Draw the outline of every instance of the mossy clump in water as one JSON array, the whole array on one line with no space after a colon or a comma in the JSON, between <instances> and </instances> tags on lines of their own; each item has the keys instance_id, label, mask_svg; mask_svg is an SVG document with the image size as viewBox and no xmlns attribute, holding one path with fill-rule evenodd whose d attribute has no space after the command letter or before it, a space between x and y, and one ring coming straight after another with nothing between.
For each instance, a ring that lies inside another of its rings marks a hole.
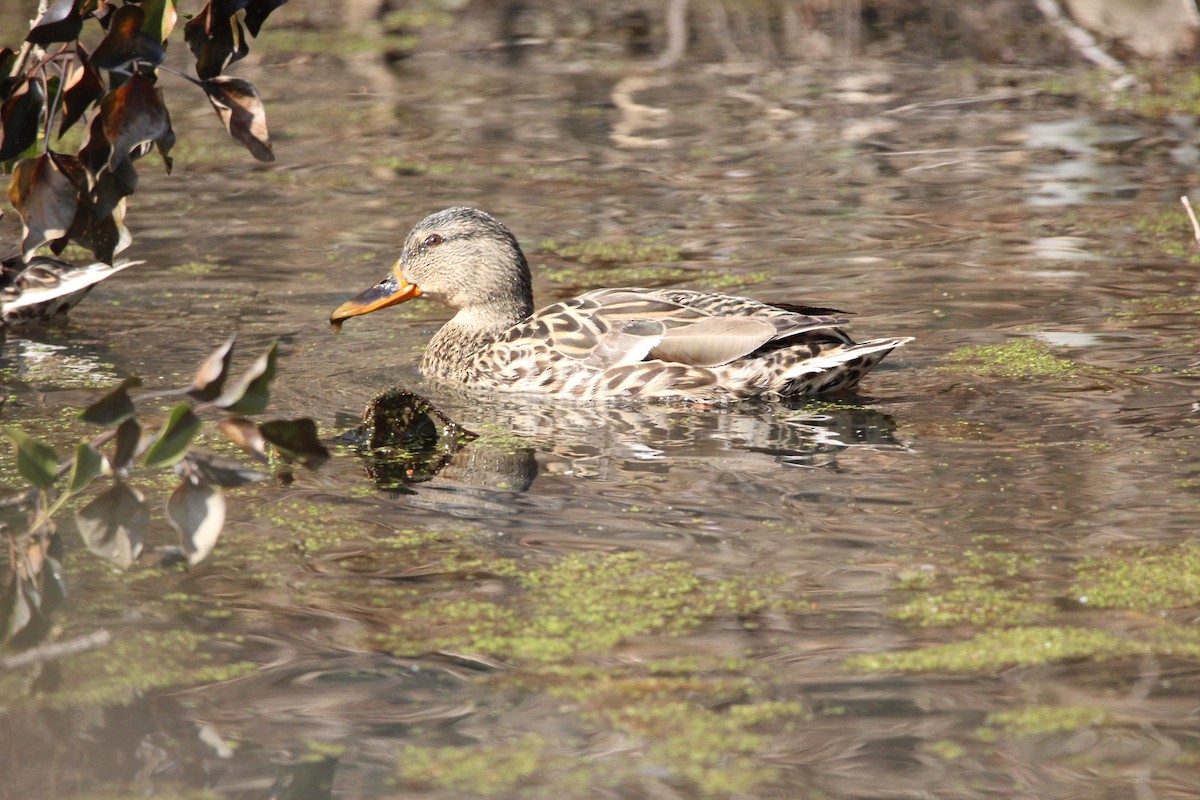
<instances>
[{"instance_id":1,"label":"mossy clump in water","mask_svg":"<svg viewBox=\"0 0 1200 800\"><path fill-rule=\"evenodd\" d=\"M974 585L966 584L935 594L924 594L889 612L890 617L922 627L946 626L964 623L977 625L1024 624L1044 619L1054 611L1052 604L1033 600L1027 589L1013 587L1003 588L987 585Z\"/></svg>"},{"instance_id":2,"label":"mossy clump in water","mask_svg":"<svg viewBox=\"0 0 1200 800\"><path fill-rule=\"evenodd\" d=\"M516 788L537 773L566 767L565 759L551 757L549 742L540 734L527 734L514 741L479 743L466 746L433 747L411 746L405 748L399 760L398 773L402 781L420 786L445 788L482 796L500 794Z\"/></svg>"},{"instance_id":3,"label":"mossy clump in water","mask_svg":"<svg viewBox=\"0 0 1200 800\"><path fill-rule=\"evenodd\" d=\"M573 261L589 264L609 264L643 262L675 262L680 260L683 251L679 247L665 244L652 243L639 244L626 240L585 239L574 243L561 244L553 240L543 240L538 247L540 252Z\"/></svg>"},{"instance_id":4,"label":"mossy clump in water","mask_svg":"<svg viewBox=\"0 0 1200 800\"><path fill-rule=\"evenodd\" d=\"M1076 601L1089 607L1155 610L1190 607L1200 604L1200 545L1189 544L1177 548L1139 549L1121 553L1109 558L1088 560L1077 568L1078 579L1072 588Z\"/></svg>"},{"instance_id":5,"label":"mossy clump in water","mask_svg":"<svg viewBox=\"0 0 1200 800\"><path fill-rule=\"evenodd\" d=\"M1088 560L1074 567L1067 590L1047 586L1044 573L1051 560L1043 555L996 550L999 543L977 538L978 546L948 557L937 572L921 570L900 585L914 596L890 612L891 617L924 627L974 625L986 628L970 639L911 651L856 656L845 663L855 671L907 671L986 672L1013 666L1032 666L1072 658L1108 659L1152 654L1194 657L1200 653L1200 629L1164 619L1130 632L1083 628L1072 615L1070 625L1058 625L1064 601L1073 602L1075 607L1112 608L1156 612L1164 618L1171 609L1188 609L1200 603L1200 546L1191 544L1174 547L1129 549L1105 558Z\"/></svg>"},{"instance_id":6,"label":"mossy clump in water","mask_svg":"<svg viewBox=\"0 0 1200 800\"><path fill-rule=\"evenodd\" d=\"M700 796L745 795L779 778L779 770L763 764L762 755L780 728L790 729L804 713L800 702L766 701L734 705L723 709L708 708L686 699L652 698L606 710L585 712L582 718L621 732L626 741L638 743L639 758L612 764L582 759L541 735L529 734L511 742L438 747L408 747L402 752L397 769L399 779L407 784L452 789L478 795L500 794L516 788L537 774L540 786L570 796L587 796L602 787L618 793L623 785L636 785L648 769L662 773L674 781L686 782Z\"/></svg>"},{"instance_id":7,"label":"mossy clump in water","mask_svg":"<svg viewBox=\"0 0 1200 800\"><path fill-rule=\"evenodd\" d=\"M203 649L214 638L188 631L143 631L117 637L106 646L63 659L61 689L38 697L18 699L20 694L4 690L0 696L0 713L6 712L18 703L31 703L52 709L76 709L105 707L125 702L138 693L228 680L255 672L258 666L248 662L219 663Z\"/></svg>"},{"instance_id":8,"label":"mossy clump in water","mask_svg":"<svg viewBox=\"0 0 1200 800\"><path fill-rule=\"evenodd\" d=\"M980 376L1014 378L1050 378L1065 379L1078 377L1084 369L1076 362L1053 354L1047 345L1034 339L1022 337L1001 344L965 346L948 354L942 358L948 365L939 368L956 372L967 371Z\"/></svg>"},{"instance_id":9,"label":"mossy clump in water","mask_svg":"<svg viewBox=\"0 0 1200 800\"><path fill-rule=\"evenodd\" d=\"M1200 632L1186 630L1178 626L1166 626L1147 638L1135 639L1100 630L1065 626L1036 626L983 632L966 641L928 647L920 650L881 654L866 654L850 658L844 663L847 669L860 672L896 671L901 672L935 671L964 673L989 672L1011 667L1030 667L1075 658L1102 660L1149 654L1174 655L1190 658L1200 657Z\"/></svg>"},{"instance_id":10,"label":"mossy clump in water","mask_svg":"<svg viewBox=\"0 0 1200 800\"><path fill-rule=\"evenodd\" d=\"M1159 294L1154 296L1139 298L1131 298L1124 301L1121 310L1115 312L1114 316L1116 320L1137 319L1158 314L1185 314L1200 315L1200 295Z\"/></svg>"},{"instance_id":11,"label":"mossy clump in water","mask_svg":"<svg viewBox=\"0 0 1200 800\"><path fill-rule=\"evenodd\" d=\"M1019 737L1028 737L1071 732L1085 728L1111 725L1115 720L1110 709L1097 706L1070 705L1062 706L1038 705L1010 711L995 712L988 715L986 723L989 728L997 728L1009 735ZM981 731L985 738L987 734Z\"/></svg>"},{"instance_id":12,"label":"mossy clump in water","mask_svg":"<svg viewBox=\"0 0 1200 800\"><path fill-rule=\"evenodd\" d=\"M525 561L493 560L476 564L456 563L455 570L494 575L512 580L518 593L485 599L437 597L435 604L413 604L411 597L398 604L391 633L380 636L375 644L393 652L414 653L437 649L478 653L519 663L550 663L607 651L628 637L647 634L678 635L691 631L706 620L721 614L755 615L769 606L761 580L705 581L697 577L689 563L656 561L639 552L610 554L592 553L570 555L552 563L534 566Z\"/></svg>"},{"instance_id":13,"label":"mossy clump in water","mask_svg":"<svg viewBox=\"0 0 1200 800\"><path fill-rule=\"evenodd\" d=\"M764 765L761 753L770 744L771 734L760 731L763 726L776 725L800 718L805 710L798 702L764 701L740 704L721 710L702 707L682 698L674 700L628 704L604 713L604 722L616 729L645 742L645 757L651 763L670 770L676 778L685 780L699 789L703 796L739 795L751 792L760 785L778 779L777 769Z\"/></svg>"}]
</instances>

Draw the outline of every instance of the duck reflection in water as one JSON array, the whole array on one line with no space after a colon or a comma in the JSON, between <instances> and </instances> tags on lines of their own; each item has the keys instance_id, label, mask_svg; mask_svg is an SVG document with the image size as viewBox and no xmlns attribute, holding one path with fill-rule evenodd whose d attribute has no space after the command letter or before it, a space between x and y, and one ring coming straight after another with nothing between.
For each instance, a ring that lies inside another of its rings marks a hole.
<instances>
[{"instance_id":1,"label":"duck reflection in water","mask_svg":"<svg viewBox=\"0 0 1200 800\"><path fill-rule=\"evenodd\" d=\"M519 512L512 495L528 491L539 472L539 464L553 464L556 473L584 480L616 480L633 462L660 462L664 470L672 462L709 462L720 470L739 470L778 464L808 468L837 468L838 455L850 449L906 450L895 436L895 423L888 415L851 403L830 404L795 401L785 404L742 404L736 409L686 409L653 405L637 407L585 406L547 402L500 402L488 406L489 429L503 428L507 435L487 433L481 436L456 421L413 392L394 387L379 394L369 404L358 427L339 438L358 449L365 460L366 471L379 488L408 496L412 504L463 516L487 516Z\"/></svg>"}]
</instances>

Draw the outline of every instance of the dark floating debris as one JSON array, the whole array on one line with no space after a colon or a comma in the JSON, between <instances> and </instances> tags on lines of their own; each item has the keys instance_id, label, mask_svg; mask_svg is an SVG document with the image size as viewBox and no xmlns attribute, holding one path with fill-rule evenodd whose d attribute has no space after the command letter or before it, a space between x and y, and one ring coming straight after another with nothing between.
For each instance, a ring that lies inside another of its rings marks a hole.
<instances>
[{"instance_id":1,"label":"dark floating debris","mask_svg":"<svg viewBox=\"0 0 1200 800\"><path fill-rule=\"evenodd\" d=\"M371 400L364 412L361 425L339 436L336 441L352 446L365 457L367 470L378 486L397 489L405 484L427 481L448 464L452 455L478 436L452 420L420 395L394 387L380 393Z\"/></svg>"}]
</instances>

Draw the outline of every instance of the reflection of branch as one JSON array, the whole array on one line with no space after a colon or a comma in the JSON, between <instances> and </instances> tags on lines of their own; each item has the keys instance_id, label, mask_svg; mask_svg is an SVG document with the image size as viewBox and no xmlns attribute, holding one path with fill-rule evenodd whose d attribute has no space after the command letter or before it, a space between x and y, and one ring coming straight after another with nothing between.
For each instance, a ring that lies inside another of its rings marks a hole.
<instances>
[{"instance_id":1,"label":"reflection of branch","mask_svg":"<svg viewBox=\"0 0 1200 800\"><path fill-rule=\"evenodd\" d=\"M610 138L618 147L666 147L670 142L665 139L658 139L635 135L637 129L646 125L655 125L670 114L670 110L637 103L632 97L635 92L657 85L660 81L649 73L664 71L674 67L682 58L687 48L687 15L689 0L671 0L666 13L667 44L663 54L649 69L625 77L617 81L611 92L611 100L621 114L613 126Z\"/></svg>"},{"instance_id":2,"label":"reflection of branch","mask_svg":"<svg viewBox=\"0 0 1200 800\"><path fill-rule=\"evenodd\" d=\"M15 655L0 658L0 670L14 670L36 665L73 655L106 645L111 641L112 635L108 630L102 629L92 633L54 644L41 646Z\"/></svg>"},{"instance_id":3,"label":"reflection of branch","mask_svg":"<svg viewBox=\"0 0 1200 800\"><path fill-rule=\"evenodd\" d=\"M1200 243L1200 222L1198 222L1197 217L1193 209L1188 196L1185 195L1180 198L1184 206L1193 227L1194 237L1199 245Z\"/></svg>"},{"instance_id":4,"label":"reflection of branch","mask_svg":"<svg viewBox=\"0 0 1200 800\"><path fill-rule=\"evenodd\" d=\"M671 0L666 14L667 46L662 56L655 66L660 69L664 69L674 66L682 57L686 49L687 41L687 33L686 18L689 0Z\"/></svg>"},{"instance_id":5,"label":"reflection of branch","mask_svg":"<svg viewBox=\"0 0 1200 800\"><path fill-rule=\"evenodd\" d=\"M621 79L613 87L611 97L614 104L620 112L620 118L614 123L610 137L616 145L630 147L666 147L670 142L666 139L656 139L635 135L634 131L647 124L661 124L659 120L670 115L669 110L637 103L631 98L634 92L656 85L660 80L644 74L634 74Z\"/></svg>"},{"instance_id":6,"label":"reflection of branch","mask_svg":"<svg viewBox=\"0 0 1200 800\"><path fill-rule=\"evenodd\" d=\"M1034 0L1035 4L1048 21L1060 30L1060 31L1081 55L1104 69L1117 75L1119 84L1124 84L1131 78L1124 64L1103 50L1091 34L1076 24L1065 15L1057 0Z\"/></svg>"}]
</instances>

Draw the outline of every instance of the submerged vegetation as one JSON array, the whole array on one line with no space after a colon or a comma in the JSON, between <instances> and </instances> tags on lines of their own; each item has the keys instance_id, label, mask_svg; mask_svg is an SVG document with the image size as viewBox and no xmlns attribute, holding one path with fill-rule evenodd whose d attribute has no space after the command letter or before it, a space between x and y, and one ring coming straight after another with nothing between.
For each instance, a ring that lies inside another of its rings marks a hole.
<instances>
[{"instance_id":1,"label":"submerged vegetation","mask_svg":"<svg viewBox=\"0 0 1200 800\"><path fill-rule=\"evenodd\" d=\"M1075 362L1052 353L1049 346L1032 338L1018 337L1001 344L965 346L948 354L942 359L949 364L941 369L956 371L968 370L976 375L1009 378L1051 378L1064 379L1078 377L1084 369Z\"/></svg>"}]
</instances>

